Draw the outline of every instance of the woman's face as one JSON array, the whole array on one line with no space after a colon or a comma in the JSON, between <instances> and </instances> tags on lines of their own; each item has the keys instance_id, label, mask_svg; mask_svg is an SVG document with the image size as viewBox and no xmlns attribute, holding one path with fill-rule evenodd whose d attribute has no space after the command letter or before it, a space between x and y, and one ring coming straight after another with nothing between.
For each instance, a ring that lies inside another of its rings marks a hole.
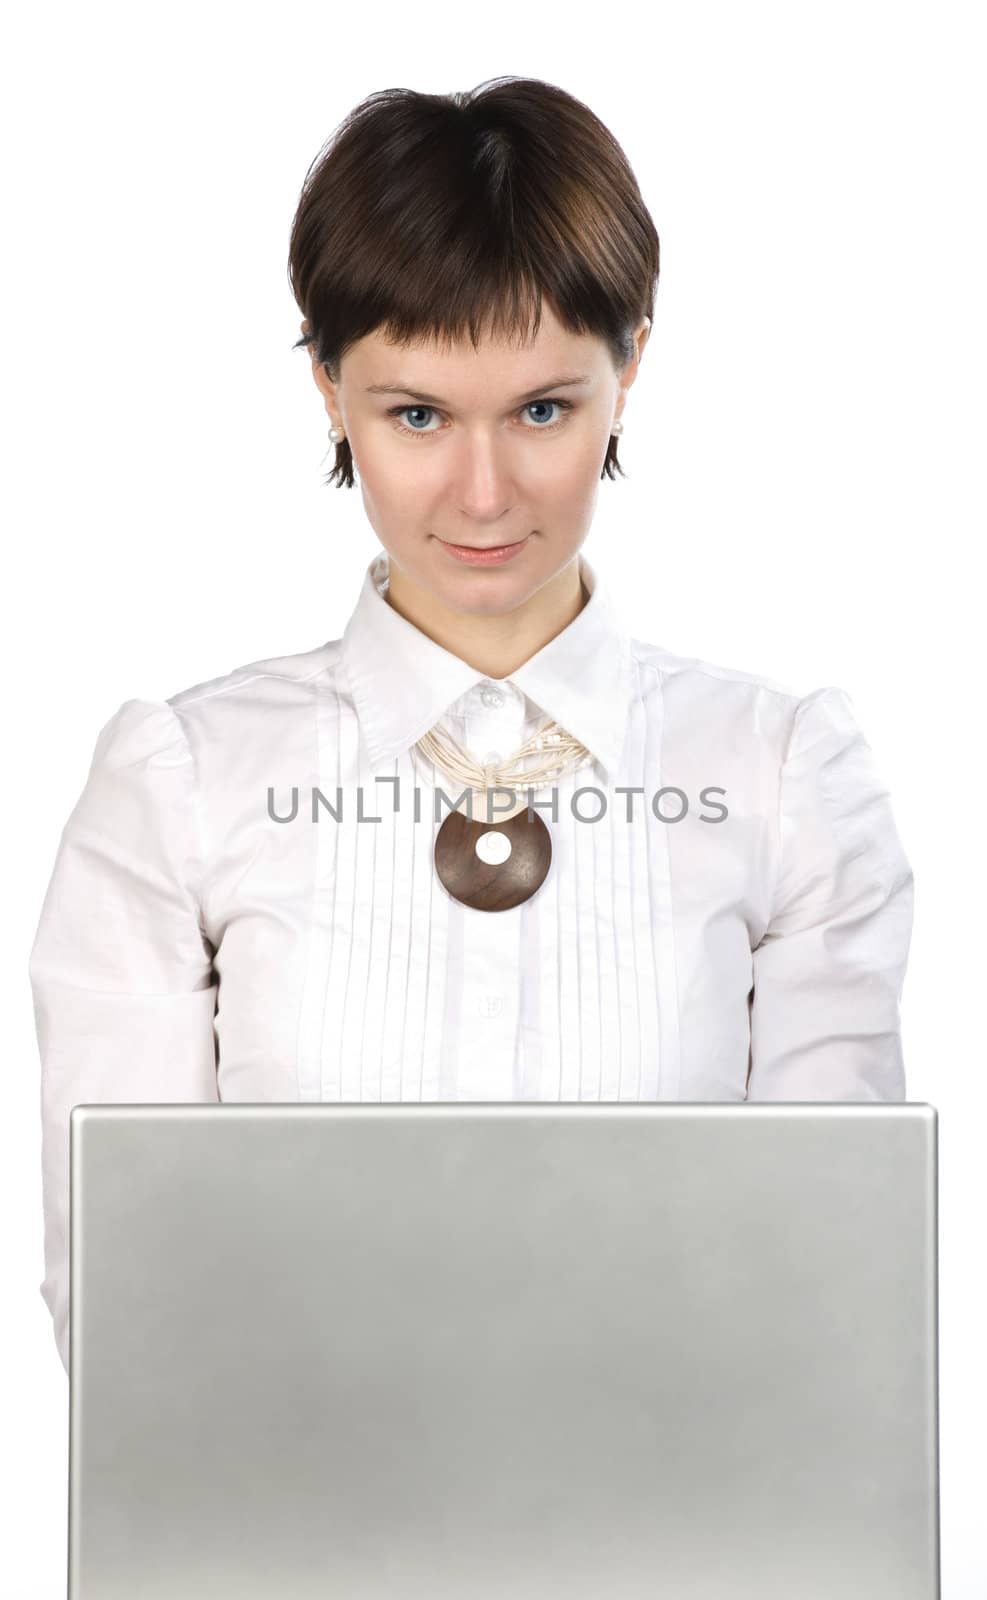
<instances>
[{"instance_id":1,"label":"woman's face","mask_svg":"<svg viewBox=\"0 0 987 1600\"><path fill-rule=\"evenodd\" d=\"M619 417L651 325L645 317L637 333L636 353L621 373L615 373L606 344L598 337L567 332L544 302L538 337L523 349L487 339L475 350L469 340L442 352L433 345L407 348L387 344L376 330L345 352L338 386L313 359L313 372L333 424L342 427L350 445L367 516L392 563L435 604L466 615L505 615L523 605L574 559L590 528L613 422ZM458 559L450 544L477 549L519 544L511 558L482 566Z\"/></svg>"}]
</instances>

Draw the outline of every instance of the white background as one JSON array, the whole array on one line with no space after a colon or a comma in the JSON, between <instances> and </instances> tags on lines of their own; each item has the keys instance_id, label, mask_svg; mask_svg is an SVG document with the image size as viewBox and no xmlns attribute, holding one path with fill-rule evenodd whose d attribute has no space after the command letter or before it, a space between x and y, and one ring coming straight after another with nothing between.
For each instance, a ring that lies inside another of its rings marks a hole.
<instances>
[{"instance_id":1,"label":"white background","mask_svg":"<svg viewBox=\"0 0 987 1600\"><path fill-rule=\"evenodd\" d=\"M340 634L377 543L355 491L328 489L327 419L311 378L286 275L289 224L307 166L344 114L371 90L397 85L447 93L504 73L548 78L588 103L624 145L660 234L663 258L653 334L624 414L623 480L604 481L586 549L638 637L808 689L831 683L847 689L887 782L916 881L916 921L903 1008L908 1098L940 1111L942 1550L945 1600L982 1600L987 1584L983 1543L985 1119L985 884L981 792L985 390L984 69L972 4L657 4L647 10L502 4L475 12L434 1L426 6L34 5L6 18L3 75L3 614L6 1039L0 1152L2 1393L0 1596L64 1595L68 1388L42 1298L39 1075L26 961L61 828L82 786L97 731L126 697L161 697L260 657L310 648Z\"/></svg>"}]
</instances>

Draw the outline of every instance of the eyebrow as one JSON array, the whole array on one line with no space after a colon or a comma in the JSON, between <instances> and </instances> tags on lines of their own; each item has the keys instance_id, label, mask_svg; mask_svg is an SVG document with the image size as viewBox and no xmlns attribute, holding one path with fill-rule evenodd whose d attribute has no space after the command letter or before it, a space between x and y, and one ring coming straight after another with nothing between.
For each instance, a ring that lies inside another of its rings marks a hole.
<instances>
[{"instance_id":1,"label":"eyebrow","mask_svg":"<svg viewBox=\"0 0 987 1600\"><path fill-rule=\"evenodd\" d=\"M564 375L552 378L535 388L515 398L513 405L520 405L543 394L548 390L590 384L591 378L587 375ZM419 402L444 408L447 403L436 397L405 386L375 384L366 387L365 393L406 395Z\"/></svg>"}]
</instances>

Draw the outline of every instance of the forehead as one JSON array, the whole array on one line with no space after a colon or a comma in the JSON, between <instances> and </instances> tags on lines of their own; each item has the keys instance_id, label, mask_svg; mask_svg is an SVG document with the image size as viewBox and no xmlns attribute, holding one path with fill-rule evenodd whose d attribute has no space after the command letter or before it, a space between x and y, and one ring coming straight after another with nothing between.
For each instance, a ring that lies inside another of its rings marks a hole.
<instances>
[{"instance_id":1,"label":"forehead","mask_svg":"<svg viewBox=\"0 0 987 1600\"><path fill-rule=\"evenodd\" d=\"M494 391L512 396L566 375L592 376L605 368L609 355L603 340L594 335L573 333L561 325L549 307L543 304L541 322L536 334L523 343L516 336L494 335L486 329L475 347L468 334L459 339L423 338L408 344L395 344L378 329L354 344L343 359L345 373L359 387L400 388L401 392L430 390L445 398L488 399Z\"/></svg>"}]
</instances>

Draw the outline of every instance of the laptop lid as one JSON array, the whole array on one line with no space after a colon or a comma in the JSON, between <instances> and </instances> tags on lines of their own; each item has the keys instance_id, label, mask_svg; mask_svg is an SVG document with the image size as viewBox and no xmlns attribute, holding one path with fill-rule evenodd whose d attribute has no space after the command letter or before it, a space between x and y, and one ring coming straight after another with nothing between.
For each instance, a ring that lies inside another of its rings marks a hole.
<instances>
[{"instance_id":1,"label":"laptop lid","mask_svg":"<svg viewBox=\"0 0 987 1600\"><path fill-rule=\"evenodd\" d=\"M936 1110L926 1105L606 1103L149 1105L76 1107L71 1116L71 1271L69 1600L271 1599L422 1600L755 1600L930 1600L939 1595Z\"/></svg>"}]
</instances>

